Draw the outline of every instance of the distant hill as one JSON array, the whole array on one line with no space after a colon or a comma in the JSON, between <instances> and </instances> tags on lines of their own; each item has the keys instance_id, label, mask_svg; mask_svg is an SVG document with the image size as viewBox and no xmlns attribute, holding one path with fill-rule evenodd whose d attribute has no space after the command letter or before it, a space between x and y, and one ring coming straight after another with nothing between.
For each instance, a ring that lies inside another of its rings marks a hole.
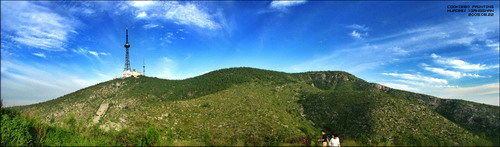
<instances>
[{"instance_id":1,"label":"distant hill","mask_svg":"<svg viewBox=\"0 0 500 147\"><path fill-rule=\"evenodd\" d=\"M94 85L46 102L25 106L12 107L24 116L39 119L52 126L67 126L69 116L75 120L73 127L76 132L84 135L90 130L101 130L105 133L120 132L124 137L117 137L110 139L120 146L137 142L129 137L152 127L158 130L160 136L158 145L268 145L301 144L305 138L311 139L319 138L319 129L334 130L339 133L344 144L349 145L499 145L499 107L460 100L442 99L436 97L389 88L382 85L367 82L348 73L339 71L331 71L296 73L287 73L250 68L230 68L210 72L200 76L183 80L169 80L147 77L116 79Z\"/></svg>"}]
</instances>

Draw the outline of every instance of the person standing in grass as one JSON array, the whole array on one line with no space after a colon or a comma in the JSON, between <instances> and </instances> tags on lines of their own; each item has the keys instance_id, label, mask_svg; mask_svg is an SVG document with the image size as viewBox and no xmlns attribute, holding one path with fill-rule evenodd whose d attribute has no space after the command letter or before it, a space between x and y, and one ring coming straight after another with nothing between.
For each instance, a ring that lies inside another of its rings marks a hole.
<instances>
[{"instance_id":1,"label":"person standing in grass","mask_svg":"<svg viewBox=\"0 0 500 147\"><path fill-rule=\"evenodd\" d=\"M340 144L340 140L338 134L334 131L332 131L332 136L329 142L329 146L334 147L338 147L342 146Z\"/></svg>"},{"instance_id":2,"label":"person standing in grass","mask_svg":"<svg viewBox=\"0 0 500 147\"><path fill-rule=\"evenodd\" d=\"M327 145L328 147L328 138L326 134L326 131L325 130L321 130L322 138L317 140L318 142L322 142L322 146L326 147Z\"/></svg>"}]
</instances>

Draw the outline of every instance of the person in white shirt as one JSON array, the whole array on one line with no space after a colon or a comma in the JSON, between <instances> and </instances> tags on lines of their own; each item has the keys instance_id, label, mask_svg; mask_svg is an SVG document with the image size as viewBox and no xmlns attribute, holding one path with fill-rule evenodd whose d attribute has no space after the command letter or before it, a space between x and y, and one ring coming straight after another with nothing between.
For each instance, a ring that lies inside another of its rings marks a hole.
<instances>
[{"instance_id":1,"label":"person in white shirt","mask_svg":"<svg viewBox=\"0 0 500 147\"><path fill-rule=\"evenodd\" d=\"M332 136L329 142L329 146L334 147L338 147L342 146L340 144L340 140L337 133L335 131L334 133L333 131Z\"/></svg>"}]
</instances>

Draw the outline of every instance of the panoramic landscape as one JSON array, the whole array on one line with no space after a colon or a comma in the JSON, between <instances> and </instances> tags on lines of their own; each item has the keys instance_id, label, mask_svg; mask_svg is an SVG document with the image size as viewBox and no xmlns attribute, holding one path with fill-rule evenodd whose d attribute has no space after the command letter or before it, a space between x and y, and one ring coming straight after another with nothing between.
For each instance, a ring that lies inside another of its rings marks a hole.
<instances>
[{"instance_id":1,"label":"panoramic landscape","mask_svg":"<svg viewBox=\"0 0 500 147\"><path fill-rule=\"evenodd\" d=\"M5 110L2 122L8 125L19 123L31 130L24 132L12 126L16 132L4 132L3 136L14 135L25 135L28 143L46 145L212 145L315 145L315 143L308 144L302 140L319 138L319 129L334 129L342 134L344 145L498 145L499 131L499 107L460 100L449 100L390 88L374 83L369 83L346 72L332 71L297 73L293 74L250 68L232 68L214 71L197 77L181 80L169 80L147 77L116 79L94 85L56 99L32 105L15 107ZM23 116L36 119L33 121L20 118L12 110L20 112Z\"/></svg>"},{"instance_id":2,"label":"panoramic landscape","mask_svg":"<svg viewBox=\"0 0 500 147\"><path fill-rule=\"evenodd\" d=\"M419 2L397 1L376 3L372 1L254 1L91 1L87 2L61 1L46 2L24 1L1 1L1 44L1 146L326 146L394 146L500 146L499 67L499 1L465 2L431 1Z\"/></svg>"}]
</instances>

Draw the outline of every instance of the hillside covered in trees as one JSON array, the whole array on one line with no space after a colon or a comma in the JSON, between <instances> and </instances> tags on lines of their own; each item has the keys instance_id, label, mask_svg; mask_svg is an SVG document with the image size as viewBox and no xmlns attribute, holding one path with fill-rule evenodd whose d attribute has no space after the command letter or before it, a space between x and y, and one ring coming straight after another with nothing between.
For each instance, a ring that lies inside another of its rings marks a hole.
<instances>
[{"instance_id":1,"label":"hillside covered in trees","mask_svg":"<svg viewBox=\"0 0 500 147\"><path fill-rule=\"evenodd\" d=\"M150 77L115 79L88 87L52 100L32 105L1 109L2 121L2 145L229 145L316 145L315 141L304 143L304 139L320 139L320 129L339 132L343 145L499 145L499 107L460 100L445 99L389 88L382 85L367 82L348 73L339 71L331 71L296 73L287 73L249 68L231 68L214 71L197 77L182 80L168 80Z\"/></svg>"}]
</instances>

